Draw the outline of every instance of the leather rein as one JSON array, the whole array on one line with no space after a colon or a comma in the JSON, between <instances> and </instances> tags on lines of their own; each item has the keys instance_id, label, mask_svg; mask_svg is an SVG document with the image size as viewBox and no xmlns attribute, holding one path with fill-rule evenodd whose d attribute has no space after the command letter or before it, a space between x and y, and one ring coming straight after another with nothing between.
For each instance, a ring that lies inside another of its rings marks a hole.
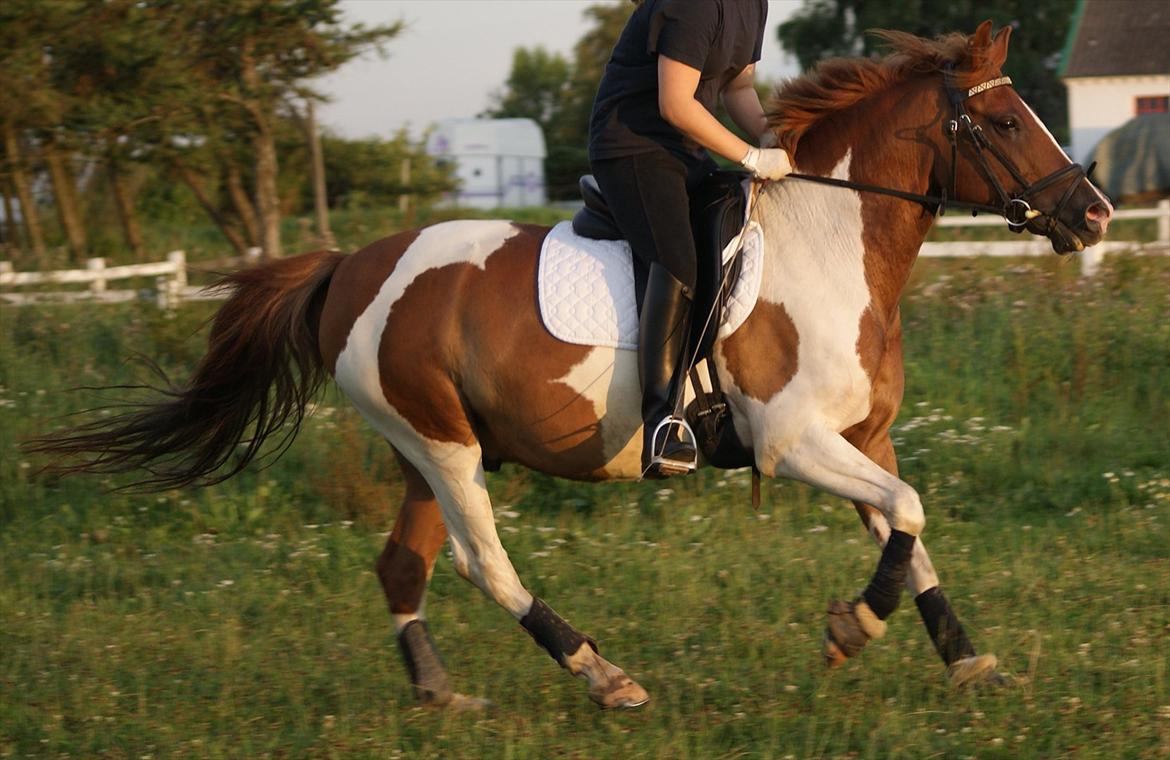
<instances>
[{"instance_id":1,"label":"leather rein","mask_svg":"<svg viewBox=\"0 0 1170 760\"><path fill-rule=\"evenodd\" d=\"M964 104L967 99L998 86L1011 85L1011 77L1003 76L987 81L963 91L955 89L951 82L953 69L949 66L945 73L944 83L954 116L944 124L944 132L951 147L950 197L944 187L941 195L920 194L881 186L817 175L790 173L787 177L866 192L877 193L936 207L938 215L944 215L948 206L972 210L973 215L983 211L1003 216L1012 232L1021 232L1031 220L1042 216L1046 218L1045 234L1052 231L1060 214L1080 181L1092 174L1093 164L1087 172L1080 164L1071 163L1032 183L1028 183L1014 163L986 137L981 126L973 123ZM1000 200L999 206L957 200L957 166L960 134L968 138L974 149L974 157L980 172L996 192ZM1047 213L1034 209L1029 201L1042 191L1063 180L1068 180L1068 186L1052 212ZM1023 189L1015 193L1009 193L992 170L988 154L998 162Z\"/></svg>"}]
</instances>

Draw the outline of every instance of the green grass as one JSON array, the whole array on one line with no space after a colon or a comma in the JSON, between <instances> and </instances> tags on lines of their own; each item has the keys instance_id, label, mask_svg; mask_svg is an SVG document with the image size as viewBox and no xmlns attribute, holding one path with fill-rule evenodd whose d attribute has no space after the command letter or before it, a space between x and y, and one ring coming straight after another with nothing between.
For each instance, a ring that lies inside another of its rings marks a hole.
<instances>
[{"instance_id":1,"label":"green grass","mask_svg":"<svg viewBox=\"0 0 1170 760\"><path fill-rule=\"evenodd\" d=\"M905 757L1162 757L1170 753L1170 360L1170 266L1163 260L1114 257L1092 282L1078 279L1075 261L923 261L904 299L908 385L896 432L904 477L923 494L929 522L924 537L952 601L980 651L995 652L1020 684L1001 692L953 692L909 599L891 620L890 633L839 672L826 673L817 657L826 601L855 594L871 574L878 555L847 504L798 484L767 482L762 512L751 512L746 474L711 471L664 484L573 485L509 468L490 479L503 539L523 580L651 691L651 705L632 713L601 713L506 614L457 576L441 556L427 602L432 629L459 689L494 700L497 710L479 717L415 708L372 566L401 489L386 450L331 390L283 460L216 487L144 496L102 493L104 481L48 478L15 445L96 398L64 389L148 376L127 357L139 351L181 378L203 351L201 325L215 305L191 304L169 318L147 305L0 309L0 748L0 756L221 757Z\"/></svg>"}]
</instances>

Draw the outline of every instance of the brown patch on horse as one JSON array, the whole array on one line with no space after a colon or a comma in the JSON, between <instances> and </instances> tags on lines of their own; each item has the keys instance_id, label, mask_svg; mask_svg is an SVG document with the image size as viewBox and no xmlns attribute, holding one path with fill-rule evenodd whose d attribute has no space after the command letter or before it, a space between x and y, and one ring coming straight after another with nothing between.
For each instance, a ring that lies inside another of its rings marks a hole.
<instances>
[{"instance_id":1,"label":"brown patch on horse","mask_svg":"<svg viewBox=\"0 0 1170 760\"><path fill-rule=\"evenodd\" d=\"M797 372L799 336L795 324L783 305L760 300L741 327L724 340L721 350L728 369L736 385L748 396L765 403L783 389Z\"/></svg>"},{"instance_id":2,"label":"brown patch on horse","mask_svg":"<svg viewBox=\"0 0 1170 760\"><path fill-rule=\"evenodd\" d=\"M554 382L586 358L593 348L564 343L552 337L541 322L536 301L536 271L539 249L548 228L517 224L518 233L489 256L483 268L469 263L456 263L423 272L410 283L390 311L378 352L385 400L420 433L431 440L469 444L478 440L486 461L515 461L558 476L604 478L605 455L597 417L590 402L565 384ZM339 273L323 321L322 336L334 363L353 322L367 306L413 239L397 236L371 246L355 255L354 265Z\"/></svg>"},{"instance_id":3,"label":"brown patch on horse","mask_svg":"<svg viewBox=\"0 0 1170 760\"><path fill-rule=\"evenodd\" d=\"M418 470L395 451L406 487L403 503L394 526L376 566L376 570L383 587L390 612L394 614L413 614L419 610L431 568L447 537L447 532L434 494Z\"/></svg>"},{"instance_id":4,"label":"brown patch on horse","mask_svg":"<svg viewBox=\"0 0 1170 760\"><path fill-rule=\"evenodd\" d=\"M949 66L954 68L952 83L957 87L966 88L997 75L1006 57L1010 27L1005 27L992 39L990 21L982 23L974 35L950 34L931 40L898 31L872 30L894 51L883 59L831 59L818 63L808 74L788 81L778 89L768 110L769 128L776 133L779 145L793 155L803 135L828 115L841 111L879 91L912 76L942 71Z\"/></svg>"},{"instance_id":5,"label":"brown patch on horse","mask_svg":"<svg viewBox=\"0 0 1170 760\"><path fill-rule=\"evenodd\" d=\"M500 461L514 461L553 475L591 479L605 478L606 454L600 429L605 420L597 418L592 402L568 385L557 381L588 358L594 347L561 342L546 330L538 312L536 279L539 250L548 228L518 224L521 232L489 259L485 270L475 270L463 297L464 315L460 328L465 351L461 368L461 389L474 414L485 453Z\"/></svg>"},{"instance_id":6,"label":"brown patch on horse","mask_svg":"<svg viewBox=\"0 0 1170 760\"><path fill-rule=\"evenodd\" d=\"M320 319L318 337L323 363L330 373L334 373L338 357L344 349L349 333L355 321L374 300L382 284L392 271L403 254L418 236L421 230L411 230L375 241L344 259L335 271Z\"/></svg>"}]
</instances>

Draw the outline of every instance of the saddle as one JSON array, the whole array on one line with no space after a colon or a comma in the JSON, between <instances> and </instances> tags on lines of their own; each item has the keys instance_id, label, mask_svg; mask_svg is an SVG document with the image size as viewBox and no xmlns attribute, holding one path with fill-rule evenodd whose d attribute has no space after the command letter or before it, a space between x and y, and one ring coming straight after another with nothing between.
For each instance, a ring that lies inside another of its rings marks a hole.
<instances>
[{"instance_id":1,"label":"saddle","mask_svg":"<svg viewBox=\"0 0 1170 760\"><path fill-rule=\"evenodd\" d=\"M754 465L754 456L740 444L711 359L711 353L731 288L740 275L742 260L738 249L725 263L724 251L744 228L747 205L744 184L749 175L741 172L717 171L709 175L691 195L690 215L697 256L697 278L692 310L693 317L684 366L690 369L687 375L696 395L684 412L705 459L713 466L730 469ZM579 236L601 240L623 240L622 235L593 176L585 175L580 178L579 184L584 205L572 218L572 228ZM636 301L640 312L647 279L646 265L635 258L634 263ZM696 368L701 362L706 364L710 390L704 387Z\"/></svg>"}]
</instances>

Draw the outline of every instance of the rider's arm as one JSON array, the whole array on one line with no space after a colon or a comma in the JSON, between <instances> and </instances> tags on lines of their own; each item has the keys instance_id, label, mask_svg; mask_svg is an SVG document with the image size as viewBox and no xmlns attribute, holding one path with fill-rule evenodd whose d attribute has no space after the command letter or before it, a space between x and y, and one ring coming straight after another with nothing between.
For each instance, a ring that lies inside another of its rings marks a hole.
<instances>
[{"instance_id":1,"label":"rider's arm","mask_svg":"<svg viewBox=\"0 0 1170 760\"><path fill-rule=\"evenodd\" d=\"M789 158L781 148L763 149L754 148L724 127L694 96L700 80L700 70L660 54L658 58L659 104L660 113L666 121L703 147L745 167L758 177L766 179L779 179L792 170ZM732 97L737 101L733 118L743 127L757 136L764 132L763 113L753 89L750 96L739 93ZM756 118L756 113L742 103L748 97L754 98L759 119L754 126L749 123ZM739 118L747 120L749 124L739 123ZM750 76L747 81L750 89Z\"/></svg>"},{"instance_id":2,"label":"rider's arm","mask_svg":"<svg viewBox=\"0 0 1170 760\"><path fill-rule=\"evenodd\" d=\"M743 159L751 146L724 127L695 97L701 74L699 70L663 55L658 55L659 110L666 121L703 147L729 160L737 163Z\"/></svg>"},{"instance_id":3,"label":"rider's arm","mask_svg":"<svg viewBox=\"0 0 1170 760\"><path fill-rule=\"evenodd\" d=\"M722 90L721 95L723 106L736 124L758 142L766 130L767 122L759 97L753 83L755 64L750 64Z\"/></svg>"}]
</instances>

